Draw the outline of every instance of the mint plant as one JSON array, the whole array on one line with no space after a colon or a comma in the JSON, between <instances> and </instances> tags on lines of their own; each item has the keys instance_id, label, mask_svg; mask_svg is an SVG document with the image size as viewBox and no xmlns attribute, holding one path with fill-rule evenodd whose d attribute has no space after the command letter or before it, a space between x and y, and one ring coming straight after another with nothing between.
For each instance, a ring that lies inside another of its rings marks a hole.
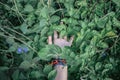
<instances>
[{"instance_id":1,"label":"mint plant","mask_svg":"<svg viewBox=\"0 0 120 80\"><path fill-rule=\"evenodd\" d=\"M120 0L1 0L0 3L0 80L23 80L27 79L36 80L50 80L54 79L55 75L55 71L49 63L50 59L54 57L57 54L59 54L61 58L67 59L68 71L68 80L120 80L120 59L119 61L120 56L119 51L120 53L120 42L119 44L120 38ZM55 45L48 45L47 41L47 37L51 35L52 36L54 31L58 31L61 37L66 36L70 39L70 36L74 35L74 39L72 47L67 47L61 48Z\"/></svg>"}]
</instances>

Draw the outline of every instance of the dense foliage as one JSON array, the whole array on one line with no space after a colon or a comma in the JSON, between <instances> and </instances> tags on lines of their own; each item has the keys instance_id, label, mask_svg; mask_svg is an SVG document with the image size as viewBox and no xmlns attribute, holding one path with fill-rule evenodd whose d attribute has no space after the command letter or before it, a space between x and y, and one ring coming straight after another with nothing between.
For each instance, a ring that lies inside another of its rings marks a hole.
<instances>
[{"instance_id":1,"label":"dense foliage","mask_svg":"<svg viewBox=\"0 0 120 80\"><path fill-rule=\"evenodd\" d=\"M55 76L55 71L49 63L50 59L57 54L59 54L61 58L66 58L68 65L68 80L120 80L120 32L119 34L120 28L120 0L1 0L0 3L0 80L52 80ZM69 36L74 35L75 37L72 47L59 48L58 46L52 45L47 45L47 36L52 35L54 30L58 31L61 37L65 35Z\"/></svg>"}]
</instances>

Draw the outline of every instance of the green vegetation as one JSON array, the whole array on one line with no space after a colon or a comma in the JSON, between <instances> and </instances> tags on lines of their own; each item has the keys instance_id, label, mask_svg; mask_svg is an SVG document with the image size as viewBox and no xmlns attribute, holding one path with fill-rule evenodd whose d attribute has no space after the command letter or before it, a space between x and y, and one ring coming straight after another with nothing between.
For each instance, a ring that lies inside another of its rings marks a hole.
<instances>
[{"instance_id":1,"label":"green vegetation","mask_svg":"<svg viewBox=\"0 0 120 80\"><path fill-rule=\"evenodd\" d=\"M0 80L52 80L55 76L55 70L53 70L51 65L48 64L50 60L54 55L59 54L61 57L66 59L68 64L68 80L120 80L120 0L1 0L0 3ZM61 37L65 35L69 36L74 35L75 37L72 47L66 47L61 50L58 46L52 45L47 45L47 36L52 35L54 30L58 31Z\"/></svg>"}]
</instances>

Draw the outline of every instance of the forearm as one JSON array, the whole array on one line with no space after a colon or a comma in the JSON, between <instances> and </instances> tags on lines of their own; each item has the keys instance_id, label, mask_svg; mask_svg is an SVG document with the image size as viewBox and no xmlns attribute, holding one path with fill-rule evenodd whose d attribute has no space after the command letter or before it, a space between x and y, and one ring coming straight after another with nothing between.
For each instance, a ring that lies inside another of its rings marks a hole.
<instances>
[{"instance_id":1,"label":"forearm","mask_svg":"<svg viewBox=\"0 0 120 80\"><path fill-rule=\"evenodd\" d=\"M55 80L67 80L67 66L58 65L56 66L57 74Z\"/></svg>"}]
</instances>

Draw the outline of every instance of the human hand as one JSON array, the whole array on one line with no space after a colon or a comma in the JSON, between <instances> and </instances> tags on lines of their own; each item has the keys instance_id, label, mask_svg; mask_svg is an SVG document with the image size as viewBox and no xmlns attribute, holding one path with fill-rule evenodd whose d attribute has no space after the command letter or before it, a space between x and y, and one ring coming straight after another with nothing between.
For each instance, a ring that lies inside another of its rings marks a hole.
<instances>
[{"instance_id":1,"label":"human hand","mask_svg":"<svg viewBox=\"0 0 120 80\"><path fill-rule=\"evenodd\" d=\"M48 44L53 44L54 41L55 46L56 45L57 45L62 48L65 46L71 46L74 39L74 36L71 37L69 41L67 41L67 36L64 36L64 38L58 38L58 34L57 31L54 31L54 38L53 43L52 40L52 36L48 36Z\"/></svg>"},{"instance_id":2,"label":"human hand","mask_svg":"<svg viewBox=\"0 0 120 80\"><path fill-rule=\"evenodd\" d=\"M67 41L67 36L66 36L63 38L58 38L58 36L57 31L54 31L54 39L52 42L52 36L48 36L48 44L53 44L53 41L55 45L57 45L62 48L65 46L71 46L74 39L74 36L71 37L69 41ZM58 65L54 68L57 70L57 76L56 74L55 80L67 80L67 66ZM57 58L59 55L56 55Z\"/></svg>"}]
</instances>

